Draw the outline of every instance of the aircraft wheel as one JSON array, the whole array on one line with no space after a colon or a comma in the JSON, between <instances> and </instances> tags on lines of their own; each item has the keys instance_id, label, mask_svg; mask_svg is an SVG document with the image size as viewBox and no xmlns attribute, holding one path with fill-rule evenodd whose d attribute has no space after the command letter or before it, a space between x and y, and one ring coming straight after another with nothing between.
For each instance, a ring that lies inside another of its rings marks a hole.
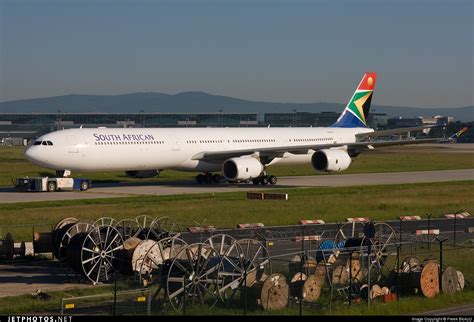
<instances>
[{"instance_id":1,"label":"aircraft wheel","mask_svg":"<svg viewBox=\"0 0 474 322\"><path fill-rule=\"evenodd\" d=\"M203 174L198 174L196 177L196 182L200 184L204 183L204 181L205 179Z\"/></svg>"},{"instance_id":2,"label":"aircraft wheel","mask_svg":"<svg viewBox=\"0 0 474 322\"><path fill-rule=\"evenodd\" d=\"M216 173L215 172L212 176L212 181L214 181L214 183L218 183L221 182L221 175Z\"/></svg>"},{"instance_id":3,"label":"aircraft wheel","mask_svg":"<svg viewBox=\"0 0 474 322\"><path fill-rule=\"evenodd\" d=\"M265 176L261 176L260 179L260 183L263 185L265 185L269 183L269 179L268 176L264 175Z\"/></svg>"},{"instance_id":4,"label":"aircraft wheel","mask_svg":"<svg viewBox=\"0 0 474 322\"><path fill-rule=\"evenodd\" d=\"M277 177L273 175L270 175L268 179L269 183L273 185L277 183Z\"/></svg>"},{"instance_id":5,"label":"aircraft wheel","mask_svg":"<svg viewBox=\"0 0 474 322\"><path fill-rule=\"evenodd\" d=\"M204 175L205 183L207 183L208 184L213 182L213 175L210 173L208 173Z\"/></svg>"},{"instance_id":6,"label":"aircraft wheel","mask_svg":"<svg viewBox=\"0 0 474 322\"><path fill-rule=\"evenodd\" d=\"M260 177L256 177L258 178L254 178L253 177L252 182L254 185L258 185L260 182Z\"/></svg>"}]
</instances>

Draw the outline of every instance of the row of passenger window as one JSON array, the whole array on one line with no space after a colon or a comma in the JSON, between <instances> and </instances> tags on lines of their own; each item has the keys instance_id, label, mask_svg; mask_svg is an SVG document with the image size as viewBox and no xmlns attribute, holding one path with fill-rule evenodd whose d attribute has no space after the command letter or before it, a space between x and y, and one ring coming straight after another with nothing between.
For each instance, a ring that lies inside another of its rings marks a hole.
<instances>
[{"instance_id":1,"label":"row of passenger window","mask_svg":"<svg viewBox=\"0 0 474 322\"><path fill-rule=\"evenodd\" d=\"M293 139L294 142L318 142L327 141L331 141L334 139L332 138L305 138L301 139Z\"/></svg>"},{"instance_id":2,"label":"row of passenger window","mask_svg":"<svg viewBox=\"0 0 474 322\"><path fill-rule=\"evenodd\" d=\"M102 142L95 142L95 145L130 145L143 144L152 145L159 144L163 144L166 142L162 141L106 141Z\"/></svg>"},{"instance_id":3,"label":"row of passenger window","mask_svg":"<svg viewBox=\"0 0 474 322\"><path fill-rule=\"evenodd\" d=\"M276 142L276 140L274 139L235 139L231 141L234 143L247 143L272 142ZM224 143L225 140L186 140L187 145L188 144L207 143ZM228 142L230 142L229 139Z\"/></svg>"}]
</instances>

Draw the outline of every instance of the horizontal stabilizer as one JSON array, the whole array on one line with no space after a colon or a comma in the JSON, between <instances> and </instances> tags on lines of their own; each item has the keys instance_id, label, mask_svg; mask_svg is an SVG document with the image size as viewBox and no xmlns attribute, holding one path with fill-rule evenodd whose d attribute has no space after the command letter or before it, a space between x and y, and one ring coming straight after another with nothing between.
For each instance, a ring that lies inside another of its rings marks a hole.
<instances>
[{"instance_id":1,"label":"horizontal stabilizer","mask_svg":"<svg viewBox=\"0 0 474 322\"><path fill-rule=\"evenodd\" d=\"M399 128L395 129L383 130L371 132L356 134L357 139L360 140L364 138L380 137L393 135L410 132L419 131L436 127L445 126L443 125L422 125L424 126L409 127Z\"/></svg>"}]
</instances>

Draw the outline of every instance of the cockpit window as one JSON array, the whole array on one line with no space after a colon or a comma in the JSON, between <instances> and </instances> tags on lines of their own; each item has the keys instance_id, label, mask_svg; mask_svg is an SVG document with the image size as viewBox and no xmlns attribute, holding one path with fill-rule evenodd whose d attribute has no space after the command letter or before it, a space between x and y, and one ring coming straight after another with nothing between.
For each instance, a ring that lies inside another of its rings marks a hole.
<instances>
[{"instance_id":1,"label":"cockpit window","mask_svg":"<svg viewBox=\"0 0 474 322\"><path fill-rule=\"evenodd\" d=\"M53 144L51 141L47 141L47 145L52 146Z\"/></svg>"},{"instance_id":2,"label":"cockpit window","mask_svg":"<svg viewBox=\"0 0 474 322\"><path fill-rule=\"evenodd\" d=\"M41 145L42 141L36 141L32 144L35 145Z\"/></svg>"},{"instance_id":3,"label":"cockpit window","mask_svg":"<svg viewBox=\"0 0 474 322\"><path fill-rule=\"evenodd\" d=\"M46 141L42 141L42 145L47 145L47 142Z\"/></svg>"}]
</instances>

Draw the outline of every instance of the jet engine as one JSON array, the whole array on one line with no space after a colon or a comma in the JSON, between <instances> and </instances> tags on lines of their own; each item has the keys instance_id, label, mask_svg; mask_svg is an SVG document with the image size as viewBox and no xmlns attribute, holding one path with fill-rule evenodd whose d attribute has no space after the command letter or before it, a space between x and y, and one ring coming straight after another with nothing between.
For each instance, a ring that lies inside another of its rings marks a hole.
<instances>
[{"instance_id":1,"label":"jet engine","mask_svg":"<svg viewBox=\"0 0 474 322\"><path fill-rule=\"evenodd\" d=\"M339 149L325 149L316 151L312 156L311 162L314 169L319 171L336 172L343 171L347 169L351 163L352 159L346 151Z\"/></svg>"},{"instance_id":2,"label":"jet engine","mask_svg":"<svg viewBox=\"0 0 474 322\"><path fill-rule=\"evenodd\" d=\"M222 170L225 178L229 180L244 181L259 177L262 172L264 168L260 161L252 157L237 157L235 158L231 158L227 160L223 163Z\"/></svg>"},{"instance_id":3,"label":"jet engine","mask_svg":"<svg viewBox=\"0 0 474 322\"><path fill-rule=\"evenodd\" d=\"M125 171L125 174L130 177L135 178L150 178L159 175L159 171L157 170L131 170L129 171Z\"/></svg>"}]
</instances>

